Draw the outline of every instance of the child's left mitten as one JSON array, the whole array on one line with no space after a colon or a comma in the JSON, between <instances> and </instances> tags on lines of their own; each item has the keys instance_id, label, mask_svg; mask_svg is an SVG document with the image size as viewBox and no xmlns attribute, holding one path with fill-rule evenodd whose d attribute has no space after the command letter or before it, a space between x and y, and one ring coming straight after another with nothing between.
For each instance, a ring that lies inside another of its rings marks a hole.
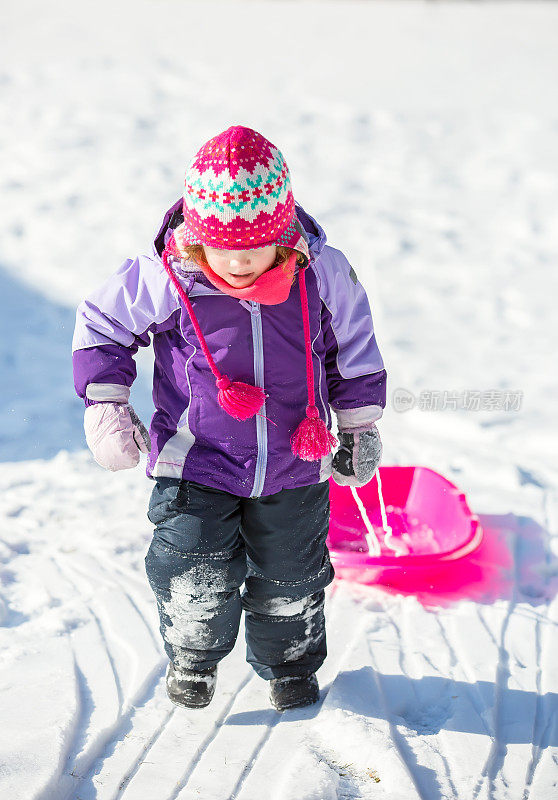
<instances>
[{"instance_id":1,"label":"child's left mitten","mask_svg":"<svg viewBox=\"0 0 558 800\"><path fill-rule=\"evenodd\" d=\"M340 445L333 458L333 478L338 485L343 485L359 487L363 486L371 480L380 462L382 451L382 443L376 426L373 422L368 428L349 432L339 431L338 436Z\"/></svg>"}]
</instances>

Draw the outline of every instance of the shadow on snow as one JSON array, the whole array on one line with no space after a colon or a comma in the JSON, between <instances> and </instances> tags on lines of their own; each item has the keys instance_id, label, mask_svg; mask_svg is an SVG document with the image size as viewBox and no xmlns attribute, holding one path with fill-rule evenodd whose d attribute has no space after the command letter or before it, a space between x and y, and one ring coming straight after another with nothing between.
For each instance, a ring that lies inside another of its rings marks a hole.
<instances>
[{"instance_id":1,"label":"shadow on snow","mask_svg":"<svg viewBox=\"0 0 558 800\"><path fill-rule=\"evenodd\" d=\"M82 450L86 445L83 429L84 402L75 394L72 372L71 345L75 321L75 310L53 302L37 291L21 282L4 270L0 270L0 378L2 385L0 396L0 461L19 461L33 459L51 459L62 449L70 451ZM152 412L148 382L140 379L133 385L138 413L148 414Z\"/></svg>"}]
</instances>

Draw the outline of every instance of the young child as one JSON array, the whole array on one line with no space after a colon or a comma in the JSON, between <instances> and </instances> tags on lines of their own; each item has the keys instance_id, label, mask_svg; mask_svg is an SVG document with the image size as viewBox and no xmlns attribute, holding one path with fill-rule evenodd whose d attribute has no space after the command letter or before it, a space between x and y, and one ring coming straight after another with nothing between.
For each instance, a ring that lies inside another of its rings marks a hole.
<instances>
[{"instance_id":1,"label":"young child","mask_svg":"<svg viewBox=\"0 0 558 800\"><path fill-rule=\"evenodd\" d=\"M149 252L126 260L106 282L79 305L73 344L74 380L77 394L85 400L85 434L96 461L109 471L136 467L140 451L148 453L147 476L154 481L147 516L156 528L145 560L147 576L157 601L162 638L169 661L165 682L170 700L194 709L209 704L215 689L217 664L233 649L244 608L248 661L259 675L270 682L270 701L279 710L311 704L320 698L315 673L326 657L324 589L335 577L326 545L329 520L329 477L344 485L362 486L372 478L381 456L381 442L375 423L382 415L386 400L386 371L376 342L367 295L343 253L327 245L322 227L294 200L288 167L279 149L251 128L233 126L204 144L187 168L184 195L166 213ZM155 409L149 434L129 403L130 388L137 374L133 357L139 346L149 346L151 332L155 354L153 392ZM332 436L330 405L337 415L339 442Z\"/></svg>"}]
</instances>

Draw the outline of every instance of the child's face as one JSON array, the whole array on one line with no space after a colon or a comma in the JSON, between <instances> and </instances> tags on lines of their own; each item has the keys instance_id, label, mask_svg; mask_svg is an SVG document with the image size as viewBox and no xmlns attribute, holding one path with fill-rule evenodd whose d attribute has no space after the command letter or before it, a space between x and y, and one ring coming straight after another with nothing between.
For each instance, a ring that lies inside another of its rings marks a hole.
<instances>
[{"instance_id":1,"label":"child's face","mask_svg":"<svg viewBox=\"0 0 558 800\"><path fill-rule=\"evenodd\" d=\"M272 266L276 257L276 244L250 250L226 250L204 246L205 257L213 271L233 287L238 288L244 288L253 284L257 278Z\"/></svg>"}]
</instances>

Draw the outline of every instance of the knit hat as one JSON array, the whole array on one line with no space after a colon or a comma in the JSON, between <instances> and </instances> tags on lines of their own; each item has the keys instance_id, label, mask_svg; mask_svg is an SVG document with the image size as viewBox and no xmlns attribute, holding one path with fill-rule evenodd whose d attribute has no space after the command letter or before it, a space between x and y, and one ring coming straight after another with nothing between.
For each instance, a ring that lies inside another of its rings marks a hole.
<instances>
[{"instance_id":1,"label":"knit hat","mask_svg":"<svg viewBox=\"0 0 558 800\"><path fill-rule=\"evenodd\" d=\"M294 249L285 267L275 267L259 276L250 287L236 289L220 279L212 270L200 265L212 283L231 296L247 299L258 297L260 302L271 304L284 301L288 295L296 264L296 252L302 252L306 264L298 271L306 355L306 372L308 399L305 417L291 437L291 447L294 454L305 460L316 460L328 454L337 442L321 419L315 403L313 370L308 307L304 274L310 257L306 238L296 213L289 171L284 157L274 145L254 130L241 126L232 126L204 144L188 166L186 171L183 210L184 222L175 229L162 254L163 265L186 307L207 362L216 379L219 405L237 420L246 420L254 416L264 403L266 394L262 388L235 381L219 372L211 355L188 296L180 284L169 262L170 257L187 257L185 247L196 244L230 250L250 250L275 244ZM285 273L290 282L285 285Z\"/></svg>"},{"instance_id":2,"label":"knit hat","mask_svg":"<svg viewBox=\"0 0 558 800\"><path fill-rule=\"evenodd\" d=\"M242 126L233 126L204 144L187 168L184 182L183 223L174 232L175 243L179 252L189 245L197 244L232 250L254 249L275 244L298 250L309 258L308 247L295 211L295 205L288 168L282 153L258 132Z\"/></svg>"}]
</instances>

